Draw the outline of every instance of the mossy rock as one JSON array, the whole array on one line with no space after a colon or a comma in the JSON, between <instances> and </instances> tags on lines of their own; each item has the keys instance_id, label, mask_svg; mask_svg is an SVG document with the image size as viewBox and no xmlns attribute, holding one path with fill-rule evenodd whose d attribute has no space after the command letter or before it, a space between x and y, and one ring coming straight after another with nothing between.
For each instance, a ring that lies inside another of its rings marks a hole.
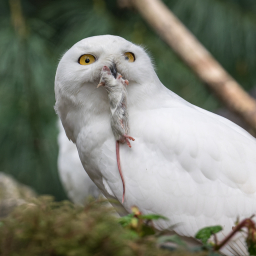
<instances>
[{"instance_id":1,"label":"mossy rock","mask_svg":"<svg viewBox=\"0 0 256 256\"><path fill-rule=\"evenodd\" d=\"M32 198L36 196L36 193L30 188L18 182L10 176L1 172L0 173L0 218L5 217L12 211L15 207L25 203Z\"/></svg>"}]
</instances>

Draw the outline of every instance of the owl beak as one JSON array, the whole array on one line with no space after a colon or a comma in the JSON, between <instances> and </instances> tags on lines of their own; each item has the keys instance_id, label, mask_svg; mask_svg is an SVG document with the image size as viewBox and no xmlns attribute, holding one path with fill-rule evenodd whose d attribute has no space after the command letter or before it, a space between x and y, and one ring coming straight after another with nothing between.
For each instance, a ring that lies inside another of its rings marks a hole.
<instances>
[{"instance_id":1,"label":"owl beak","mask_svg":"<svg viewBox=\"0 0 256 256\"><path fill-rule=\"evenodd\" d=\"M116 64L114 63L109 67L111 72L115 79L117 77L117 73Z\"/></svg>"}]
</instances>

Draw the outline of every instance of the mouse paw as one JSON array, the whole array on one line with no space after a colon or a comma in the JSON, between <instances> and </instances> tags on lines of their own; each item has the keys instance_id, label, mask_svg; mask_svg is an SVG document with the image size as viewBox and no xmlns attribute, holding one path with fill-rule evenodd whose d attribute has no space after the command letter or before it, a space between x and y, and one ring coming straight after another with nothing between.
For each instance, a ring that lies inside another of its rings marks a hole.
<instances>
[{"instance_id":1,"label":"mouse paw","mask_svg":"<svg viewBox=\"0 0 256 256\"><path fill-rule=\"evenodd\" d=\"M118 73L118 75L116 79L122 83L124 85L128 85L129 83L129 81L125 79L123 79L121 74Z\"/></svg>"},{"instance_id":2,"label":"mouse paw","mask_svg":"<svg viewBox=\"0 0 256 256\"><path fill-rule=\"evenodd\" d=\"M125 139L125 141L130 148L131 148L131 145L129 140L135 141L136 140L132 137L127 135L124 135Z\"/></svg>"},{"instance_id":3,"label":"mouse paw","mask_svg":"<svg viewBox=\"0 0 256 256\"><path fill-rule=\"evenodd\" d=\"M101 86L105 86L111 83L114 83L112 82L116 80L115 79L112 74L110 68L106 66L104 66L101 71L101 76L100 81L97 87L98 89Z\"/></svg>"}]
</instances>

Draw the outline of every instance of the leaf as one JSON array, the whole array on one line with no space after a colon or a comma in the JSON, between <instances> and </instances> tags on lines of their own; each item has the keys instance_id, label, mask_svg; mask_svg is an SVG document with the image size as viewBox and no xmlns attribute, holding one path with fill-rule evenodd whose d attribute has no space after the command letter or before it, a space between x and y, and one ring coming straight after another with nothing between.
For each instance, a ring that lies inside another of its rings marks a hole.
<instances>
[{"instance_id":1,"label":"leaf","mask_svg":"<svg viewBox=\"0 0 256 256\"><path fill-rule=\"evenodd\" d=\"M155 234L155 232L154 228L148 225L143 225L142 228L142 232L140 234L141 238L142 237L153 235Z\"/></svg>"},{"instance_id":2,"label":"leaf","mask_svg":"<svg viewBox=\"0 0 256 256\"><path fill-rule=\"evenodd\" d=\"M141 218L147 220L155 220L162 219L167 220L169 219L161 215L155 214L149 214L147 215L142 215L138 218Z\"/></svg>"},{"instance_id":3,"label":"leaf","mask_svg":"<svg viewBox=\"0 0 256 256\"><path fill-rule=\"evenodd\" d=\"M250 243L247 242L248 249L249 255L256 255L256 244L254 243L252 242L254 241L250 241Z\"/></svg>"},{"instance_id":4,"label":"leaf","mask_svg":"<svg viewBox=\"0 0 256 256\"><path fill-rule=\"evenodd\" d=\"M169 236L163 236L159 238L158 238L157 242L158 244L162 244L168 242L172 242L178 245L183 247L187 247L185 242L177 235L173 235Z\"/></svg>"},{"instance_id":5,"label":"leaf","mask_svg":"<svg viewBox=\"0 0 256 256\"><path fill-rule=\"evenodd\" d=\"M134 214L129 214L125 216L118 219L118 222L124 227L130 224L131 224L132 220L134 216Z\"/></svg>"},{"instance_id":6,"label":"leaf","mask_svg":"<svg viewBox=\"0 0 256 256\"><path fill-rule=\"evenodd\" d=\"M198 231L195 237L196 238L200 240L201 240L202 243L206 245L208 240L211 236L212 235L216 233L217 233L222 230L222 227L220 226L209 226L211 227L207 227L202 229Z\"/></svg>"}]
</instances>

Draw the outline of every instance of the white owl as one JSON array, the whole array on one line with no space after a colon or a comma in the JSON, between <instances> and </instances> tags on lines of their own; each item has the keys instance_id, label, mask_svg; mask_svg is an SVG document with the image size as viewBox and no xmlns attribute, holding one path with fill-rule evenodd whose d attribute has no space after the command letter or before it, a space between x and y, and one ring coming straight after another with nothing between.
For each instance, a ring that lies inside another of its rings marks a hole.
<instances>
[{"instance_id":1,"label":"white owl","mask_svg":"<svg viewBox=\"0 0 256 256\"><path fill-rule=\"evenodd\" d=\"M128 213L132 205L137 205L144 214L155 213L168 217L170 221L158 221L155 226L159 229L164 229L171 226L176 233L184 237L193 237L198 230L206 226L221 225L225 228L218 236L219 240L230 232L237 218L243 219L256 213L256 142L254 138L240 127L224 118L190 104L162 85L155 72L150 59L142 48L122 38L115 36L106 35L87 38L77 43L66 52L60 61L57 70L55 84L56 103L55 108L60 117L67 135L76 145L84 168L90 177L107 198L116 198L120 203L122 199L122 183L117 167L114 136L110 124L110 108L106 90L96 88L100 78L100 73L103 66L116 66L116 71L129 81L127 88L130 129L130 133L135 139L130 149L127 145L120 145L120 155L126 191L123 207ZM221 251L228 255L245 255L245 249L244 239L238 235Z\"/></svg>"},{"instance_id":2,"label":"white owl","mask_svg":"<svg viewBox=\"0 0 256 256\"><path fill-rule=\"evenodd\" d=\"M78 155L76 147L74 143L68 140L63 127L59 119L58 124L59 131L58 140L59 151L58 158L58 170L61 182L67 194L68 198L77 204L84 204L86 199L90 196L97 198L100 196L100 192L96 185L92 181L84 170Z\"/></svg>"}]
</instances>

